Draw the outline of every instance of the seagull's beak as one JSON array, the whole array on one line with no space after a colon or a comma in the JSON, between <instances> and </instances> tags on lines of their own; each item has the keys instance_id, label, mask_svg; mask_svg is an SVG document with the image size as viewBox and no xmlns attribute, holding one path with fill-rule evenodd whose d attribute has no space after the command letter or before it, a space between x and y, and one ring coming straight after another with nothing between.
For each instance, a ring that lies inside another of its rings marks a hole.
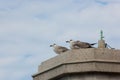
<instances>
[{"instance_id":1,"label":"seagull's beak","mask_svg":"<svg viewBox=\"0 0 120 80\"><path fill-rule=\"evenodd\" d=\"M71 41L66 41L66 43L69 43Z\"/></svg>"},{"instance_id":2,"label":"seagull's beak","mask_svg":"<svg viewBox=\"0 0 120 80\"><path fill-rule=\"evenodd\" d=\"M50 45L51 48L53 45Z\"/></svg>"}]
</instances>

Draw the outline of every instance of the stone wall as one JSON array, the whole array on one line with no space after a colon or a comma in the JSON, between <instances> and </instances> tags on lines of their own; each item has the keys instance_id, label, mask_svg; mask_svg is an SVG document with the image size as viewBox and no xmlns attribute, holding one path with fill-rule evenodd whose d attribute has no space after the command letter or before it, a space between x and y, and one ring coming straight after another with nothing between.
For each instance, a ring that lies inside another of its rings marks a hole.
<instances>
[{"instance_id":1,"label":"stone wall","mask_svg":"<svg viewBox=\"0 0 120 80\"><path fill-rule=\"evenodd\" d=\"M85 73L77 74L78 73L73 74L69 74L59 78L54 79L56 78L50 80L120 80L120 74L114 73L115 74L107 73L93 72L87 72L89 73Z\"/></svg>"},{"instance_id":2,"label":"stone wall","mask_svg":"<svg viewBox=\"0 0 120 80\"><path fill-rule=\"evenodd\" d=\"M115 76L119 75L120 77L120 50L111 49L103 48L89 48L87 49L81 49L71 50L62 54L59 55L46 61L41 63L42 64L38 67L38 71L37 73L33 75L33 80L118 80L117 78L120 80L119 76L115 78ZM110 79L108 78L112 76L111 74L115 75ZM68 75L72 74L71 77ZM110 74L105 74L105 73L109 73ZM93 72L97 72L96 74ZM79 74L76 74L77 73ZM89 74L90 73L92 74ZM62 78L59 78L60 77ZM55 79L56 78L58 79Z\"/></svg>"}]
</instances>

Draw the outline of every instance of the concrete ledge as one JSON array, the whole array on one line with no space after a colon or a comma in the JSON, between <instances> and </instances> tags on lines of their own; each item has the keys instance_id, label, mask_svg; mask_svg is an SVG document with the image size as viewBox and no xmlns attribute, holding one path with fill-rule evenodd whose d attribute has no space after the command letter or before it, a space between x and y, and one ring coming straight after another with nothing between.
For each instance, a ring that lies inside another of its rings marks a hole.
<instances>
[{"instance_id":1,"label":"concrete ledge","mask_svg":"<svg viewBox=\"0 0 120 80\"><path fill-rule=\"evenodd\" d=\"M75 63L71 64L69 63L58 66L52 69L41 73L38 73L32 76L35 78L35 77L40 79L35 79L38 80L46 80L56 77L60 76L64 74L74 73L78 73L91 72L107 72L111 73L109 72L116 73L120 73L120 64L116 63L108 62L100 62L90 61L92 62L87 62Z\"/></svg>"},{"instance_id":2,"label":"concrete ledge","mask_svg":"<svg viewBox=\"0 0 120 80\"><path fill-rule=\"evenodd\" d=\"M120 74L118 73L114 73L100 72L86 72L84 73L77 73L69 74L65 74L61 76L55 78L49 79L52 80L120 80Z\"/></svg>"},{"instance_id":3,"label":"concrete ledge","mask_svg":"<svg viewBox=\"0 0 120 80\"><path fill-rule=\"evenodd\" d=\"M109 49L103 48L91 48L87 49L81 49L71 50L65 53L59 55L44 62L42 62L38 69L38 73L33 75L34 80L48 80L52 78L60 76L66 74L72 73L76 73L93 72L101 72L116 73L120 73L120 50Z\"/></svg>"},{"instance_id":4,"label":"concrete ledge","mask_svg":"<svg viewBox=\"0 0 120 80\"><path fill-rule=\"evenodd\" d=\"M107 62L105 61L110 62L120 62L120 50L117 50L102 48L101 49L99 48L94 49L96 48L89 48L87 49L83 49L71 50L65 53L59 55L44 62L42 62L38 69L38 72L43 72L50 69L65 63L74 63L79 62L94 61L103 61Z\"/></svg>"}]
</instances>

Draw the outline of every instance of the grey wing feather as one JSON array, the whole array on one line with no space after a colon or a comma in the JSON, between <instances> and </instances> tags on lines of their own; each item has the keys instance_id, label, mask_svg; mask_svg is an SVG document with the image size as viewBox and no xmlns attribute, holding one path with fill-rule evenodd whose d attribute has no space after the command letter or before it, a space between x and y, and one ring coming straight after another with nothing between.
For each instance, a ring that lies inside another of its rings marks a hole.
<instances>
[{"instance_id":1,"label":"grey wing feather","mask_svg":"<svg viewBox=\"0 0 120 80\"><path fill-rule=\"evenodd\" d=\"M83 48L88 48L92 46L88 43L84 42L79 42L79 46Z\"/></svg>"},{"instance_id":2,"label":"grey wing feather","mask_svg":"<svg viewBox=\"0 0 120 80\"><path fill-rule=\"evenodd\" d=\"M70 49L67 48L65 47L59 47L59 50L62 52L64 52Z\"/></svg>"}]
</instances>

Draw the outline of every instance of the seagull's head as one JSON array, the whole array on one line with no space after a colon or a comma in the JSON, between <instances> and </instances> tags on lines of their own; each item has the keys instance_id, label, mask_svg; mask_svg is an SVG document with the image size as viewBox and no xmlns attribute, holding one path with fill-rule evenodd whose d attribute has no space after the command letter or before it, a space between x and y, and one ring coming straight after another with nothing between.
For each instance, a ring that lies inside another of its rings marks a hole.
<instances>
[{"instance_id":1,"label":"seagull's head","mask_svg":"<svg viewBox=\"0 0 120 80\"><path fill-rule=\"evenodd\" d=\"M55 47L56 46L55 42L52 46L51 44L50 47Z\"/></svg>"},{"instance_id":2,"label":"seagull's head","mask_svg":"<svg viewBox=\"0 0 120 80\"><path fill-rule=\"evenodd\" d=\"M74 41L71 39L68 41L66 41L66 43L70 43Z\"/></svg>"}]
</instances>

